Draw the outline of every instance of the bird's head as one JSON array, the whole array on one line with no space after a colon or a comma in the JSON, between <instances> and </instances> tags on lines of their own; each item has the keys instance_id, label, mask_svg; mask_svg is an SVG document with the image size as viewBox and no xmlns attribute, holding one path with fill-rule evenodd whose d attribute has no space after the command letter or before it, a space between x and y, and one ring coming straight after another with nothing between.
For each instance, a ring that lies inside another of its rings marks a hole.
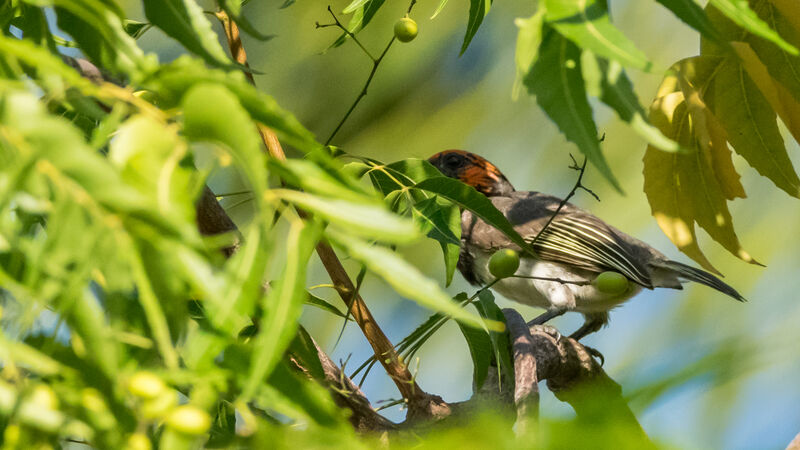
<instances>
[{"instance_id":1,"label":"bird's head","mask_svg":"<svg viewBox=\"0 0 800 450\"><path fill-rule=\"evenodd\" d=\"M438 169L445 176L457 179L473 187L480 192L487 196L498 196L509 195L515 189L498 168L487 160L475 154L460 150L446 150L430 157L428 161Z\"/></svg>"}]
</instances>

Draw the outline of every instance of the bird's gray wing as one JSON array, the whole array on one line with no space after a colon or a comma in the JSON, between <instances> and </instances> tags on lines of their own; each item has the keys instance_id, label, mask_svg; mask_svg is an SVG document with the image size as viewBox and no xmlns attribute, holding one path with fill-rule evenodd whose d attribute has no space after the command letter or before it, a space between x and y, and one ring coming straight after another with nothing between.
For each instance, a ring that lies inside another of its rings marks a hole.
<instances>
[{"instance_id":1,"label":"bird's gray wing","mask_svg":"<svg viewBox=\"0 0 800 450\"><path fill-rule=\"evenodd\" d=\"M567 202L552 222L532 245L540 259L574 266L596 272L611 270L622 273L631 280L645 287L652 288L653 284L647 264L652 258L664 258L659 253L643 243L617 230L593 215ZM514 192L511 196L491 197L492 202L508 219L520 235L528 242L532 242L555 212L561 200L555 197L535 192ZM471 245L490 252L500 248L519 248L501 232L465 211L462 217L462 238Z\"/></svg>"}]
</instances>

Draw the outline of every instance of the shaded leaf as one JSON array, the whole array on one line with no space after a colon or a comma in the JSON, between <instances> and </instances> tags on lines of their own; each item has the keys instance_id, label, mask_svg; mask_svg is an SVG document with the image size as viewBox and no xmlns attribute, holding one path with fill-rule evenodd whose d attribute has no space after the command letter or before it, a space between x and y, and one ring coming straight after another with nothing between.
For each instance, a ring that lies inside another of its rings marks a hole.
<instances>
[{"instance_id":1,"label":"shaded leaf","mask_svg":"<svg viewBox=\"0 0 800 450\"><path fill-rule=\"evenodd\" d=\"M776 115L766 99L738 61L730 58L723 61L716 71L713 86L714 103L712 110L726 131L730 142L736 152L747 160L750 165L790 195L800 198L800 182L789 156L777 125Z\"/></svg>"},{"instance_id":2,"label":"shaded leaf","mask_svg":"<svg viewBox=\"0 0 800 450\"><path fill-rule=\"evenodd\" d=\"M473 392L478 392L483 385L488 373L489 367L493 358L492 343L490 337L484 330L475 328L467 327L458 323L459 328L467 343L470 353L473 365Z\"/></svg>"},{"instance_id":3,"label":"shaded leaf","mask_svg":"<svg viewBox=\"0 0 800 450\"><path fill-rule=\"evenodd\" d=\"M444 205L435 197L414 204L412 211L414 215L422 224L422 230L427 233L428 237L438 241L442 249L445 265L445 274L446 286L450 285L455 271L460 251L461 221L460 207L450 203Z\"/></svg>"},{"instance_id":4,"label":"shaded leaf","mask_svg":"<svg viewBox=\"0 0 800 450\"><path fill-rule=\"evenodd\" d=\"M353 319L341 311L335 306L323 299L310 293L309 294L305 304L311 305L331 313L342 318L346 318L348 320L353 320Z\"/></svg>"},{"instance_id":5,"label":"shaded leaf","mask_svg":"<svg viewBox=\"0 0 800 450\"><path fill-rule=\"evenodd\" d=\"M198 83L187 91L182 102L184 113L184 133L190 140L214 142L224 145L235 159L238 165L245 174L254 192L262 192L266 187L266 161L260 149L260 142L252 120L232 92L222 85L209 83ZM262 200L260 195L254 195L256 204L261 206Z\"/></svg>"},{"instance_id":6,"label":"shaded leaf","mask_svg":"<svg viewBox=\"0 0 800 450\"><path fill-rule=\"evenodd\" d=\"M685 60L674 67L678 74L676 80L667 79L664 84L677 91L664 94L653 103L650 114L651 120L669 137L692 152L667 154L649 146L644 158L645 192L659 226L682 251L709 270L716 271L698 247L694 227L695 222L706 230L711 237L736 256L748 262L757 263L741 246L734 231L726 200L736 194L744 194L730 160L730 155L724 140L724 131L701 95L718 77L720 58L697 57Z\"/></svg>"},{"instance_id":7,"label":"shaded leaf","mask_svg":"<svg viewBox=\"0 0 800 450\"><path fill-rule=\"evenodd\" d=\"M471 211L487 223L501 231L513 242L530 253L534 254L532 247L516 232L508 220L491 202L488 198L470 186L458 180L447 177L441 176L424 180L416 185L416 188L437 194Z\"/></svg>"},{"instance_id":8,"label":"shaded leaf","mask_svg":"<svg viewBox=\"0 0 800 450\"><path fill-rule=\"evenodd\" d=\"M470 7L467 28L460 52L460 56L465 52L479 28L486 15L488 14L492 4L492 0L470 0Z\"/></svg>"},{"instance_id":9,"label":"shaded leaf","mask_svg":"<svg viewBox=\"0 0 800 450\"><path fill-rule=\"evenodd\" d=\"M592 116L592 111L587 99L581 72L579 49L572 42L551 30L546 33L537 61L524 82L530 93L535 95L539 105L556 124L567 139L575 143L587 158L616 189L621 192L621 188L601 151L596 126Z\"/></svg>"},{"instance_id":10,"label":"shaded leaf","mask_svg":"<svg viewBox=\"0 0 800 450\"><path fill-rule=\"evenodd\" d=\"M602 58L596 58L600 76L600 100L613 109L621 119L628 123L635 132L650 144L663 151L679 151L680 147L676 142L668 138L659 130L648 122L645 112L633 90L633 86L621 66L615 61L610 62Z\"/></svg>"},{"instance_id":11,"label":"shaded leaf","mask_svg":"<svg viewBox=\"0 0 800 450\"><path fill-rule=\"evenodd\" d=\"M712 40L719 40L719 34L710 21L701 7L693 0L655 0L668 9L686 24L698 31L705 37Z\"/></svg>"}]
</instances>

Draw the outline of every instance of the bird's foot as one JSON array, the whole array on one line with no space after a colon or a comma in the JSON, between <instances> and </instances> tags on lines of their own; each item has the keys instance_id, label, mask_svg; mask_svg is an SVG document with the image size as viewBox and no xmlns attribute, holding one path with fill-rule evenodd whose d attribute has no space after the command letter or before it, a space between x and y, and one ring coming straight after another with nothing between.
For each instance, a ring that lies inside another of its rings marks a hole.
<instances>
[{"instance_id":1,"label":"bird's foot","mask_svg":"<svg viewBox=\"0 0 800 450\"><path fill-rule=\"evenodd\" d=\"M560 344L564 336L560 332L558 329L553 326L547 324L539 325L538 326L543 332L549 335L555 339L556 343Z\"/></svg>"}]
</instances>

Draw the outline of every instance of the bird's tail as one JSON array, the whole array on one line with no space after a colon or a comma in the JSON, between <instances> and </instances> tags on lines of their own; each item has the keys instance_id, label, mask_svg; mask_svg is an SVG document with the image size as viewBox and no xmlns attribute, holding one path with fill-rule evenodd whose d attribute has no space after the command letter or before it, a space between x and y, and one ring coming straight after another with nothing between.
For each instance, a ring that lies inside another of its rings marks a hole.
<instances>
[{"instance_id":1,"label":"bird's tail","mask_svg":"<svg viewBox=\"0 0 800 450\"><path fill-rule=\"evenodd\" d=\"M700 269L675 261L668 260L666 261L659 261L658 266L673 272L677 274L680 279L694 281L703 284L719 291L741 302L745 302L747 300L733 288L712 274Z\"/></svg>"}]
</instances>

